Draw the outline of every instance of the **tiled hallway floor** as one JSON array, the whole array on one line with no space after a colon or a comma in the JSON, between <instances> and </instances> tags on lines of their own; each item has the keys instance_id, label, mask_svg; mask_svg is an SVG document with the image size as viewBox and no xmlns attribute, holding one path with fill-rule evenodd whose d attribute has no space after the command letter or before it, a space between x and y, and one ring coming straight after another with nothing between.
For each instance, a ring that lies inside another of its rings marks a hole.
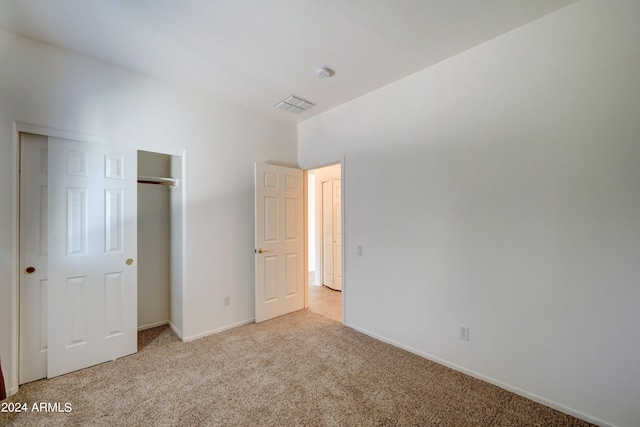
<instances>
[{"instance_id":1,"label":"tiled hallway floor","mask_svg":"<svg viewBox=\"0 0 640 427\"><path fill-rule=\"evenodd\" d=\"M309 310L338 322L342 322L342 307L341 309L342 294L340 291L336 291L324 286L309 285Z\"/></svg>"}]
</instances>

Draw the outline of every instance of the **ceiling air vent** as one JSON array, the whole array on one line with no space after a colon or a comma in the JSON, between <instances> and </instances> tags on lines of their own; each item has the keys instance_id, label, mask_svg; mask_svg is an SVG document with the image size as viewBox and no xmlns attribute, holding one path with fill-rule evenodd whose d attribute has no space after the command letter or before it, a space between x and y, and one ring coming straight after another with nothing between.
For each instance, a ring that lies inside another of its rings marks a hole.
<instances>
[{"instance_id":1,"label":"ceiling air vent","mask_svg":"<svg viewBox=\"0 0 640 427\"><path fill-rule=\"evenodd\" d=\"M299 114L311 108L317 104L312 102L295 95L290 95L290 96L274 105L276 106L274 107L297 114Z\"/></svg>"}]
</instances>

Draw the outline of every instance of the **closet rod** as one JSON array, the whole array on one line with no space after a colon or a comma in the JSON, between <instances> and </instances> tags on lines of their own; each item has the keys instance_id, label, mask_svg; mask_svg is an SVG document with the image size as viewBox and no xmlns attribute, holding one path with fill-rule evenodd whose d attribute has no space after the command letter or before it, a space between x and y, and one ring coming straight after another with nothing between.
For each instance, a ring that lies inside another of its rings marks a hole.
<instances>
[{"instance_id":1,"label":"closet rod","mask_svg":"<svg viewBox=\"0 0 640 427\"><path fill-rule=\"evenodd\" d=\"M172 178L155 177L141 176L139 176L137 181L138 183L151 184L165 185L170 186L172 187L176 185L176 180Z\"/></svg>"}]
</instances>

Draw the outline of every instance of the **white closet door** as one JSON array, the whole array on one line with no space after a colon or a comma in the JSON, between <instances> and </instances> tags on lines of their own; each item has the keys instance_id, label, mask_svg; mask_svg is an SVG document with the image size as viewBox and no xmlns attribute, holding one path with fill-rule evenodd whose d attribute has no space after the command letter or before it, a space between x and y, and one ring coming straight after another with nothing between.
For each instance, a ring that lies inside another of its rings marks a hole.
<instances>
[{"instance_id":1,"label":"white closet door","mask_svg":"<svg viewBox=\"0 0 640 427\"><path fill-rule=\"evenodd\" d=\"M333 196L332 181L326 181L322 183L322 230L323 266L323 284L328 287L334 288L334 250L333 243L334 239L333 210Z\"/></svg>"},{"instance_id":2,"label":"white closet door","mask_svg":"<svg viewBox=\"0 0 640 427\"><path fill-rule=\"evenodd\" d=\"M137 167L136 150L49 137L49 162L48 283L48 362L47 373L49 378L128 355L137 351L137 283L135 262L137 247L136 215Z\"/></svg>"},{"instance_id":3,"label":"white closet door","mask_svg":"<svg viewBox=\"0 0 640 427\"><path fill-rule=\"evenodd\" d=\"M47 241L48 173L47 137L39 135L21 134L20 173L20 265L21 269L20 282L20 344L19 383L22 384L47 377L47 261L48 245Z\"/></svg>"},{"instance_id":4,"label":"white closet door","mask_svg":"<svg viewBox=\"0 0 640 427\"><path fill-rule=\"evenodd\" d=\"M342 290L342 232L341 209L341 179L334 179L322 182L322 224L323 272L323 284L326 286L335 290Z\"/></svg>"},{"instance_id":5,"label":"white closet door","mask_svg":"<svg viewBox=\"0 0 640 427\"><path fill-rule=\"evenodd\" d=\"M341 201L341 180L336 178L333 182L333 231L333 289L338 290L342 290L342 220L341 215L342 210Z\"/></svg>"}]
</instances>

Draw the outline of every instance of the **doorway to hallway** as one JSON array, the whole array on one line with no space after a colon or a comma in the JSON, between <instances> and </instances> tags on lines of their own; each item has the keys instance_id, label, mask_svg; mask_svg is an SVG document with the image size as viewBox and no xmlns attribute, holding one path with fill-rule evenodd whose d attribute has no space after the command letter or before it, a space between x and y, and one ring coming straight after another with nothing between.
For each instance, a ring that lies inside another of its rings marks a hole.
<instances>
[{"instance_id":1,"label":"doorway to hallway","mask_svg":"<svg viewBox=\"0 0 640 427\"><path fill-rule=\"evenodd\" d=\"M332 290L324 286L316 286L310 283L308 296L309 300L309 310L338 322L342 322L342 307L341 300L342 296L340 291Z\"/></svg>"},{"instance_id":2,"label":"doorway to hallway","mask_svg":"<svg viewBox=\"0 0 640 427\"><path fill-rule=\"evenodd\" d=\"M307 182L308 228L308 270L309 280L308 301L310 310L337 321L342 322L342 199L341 164L335 164L330 166L309 170Z\"/></svg>"}]
</instances>

